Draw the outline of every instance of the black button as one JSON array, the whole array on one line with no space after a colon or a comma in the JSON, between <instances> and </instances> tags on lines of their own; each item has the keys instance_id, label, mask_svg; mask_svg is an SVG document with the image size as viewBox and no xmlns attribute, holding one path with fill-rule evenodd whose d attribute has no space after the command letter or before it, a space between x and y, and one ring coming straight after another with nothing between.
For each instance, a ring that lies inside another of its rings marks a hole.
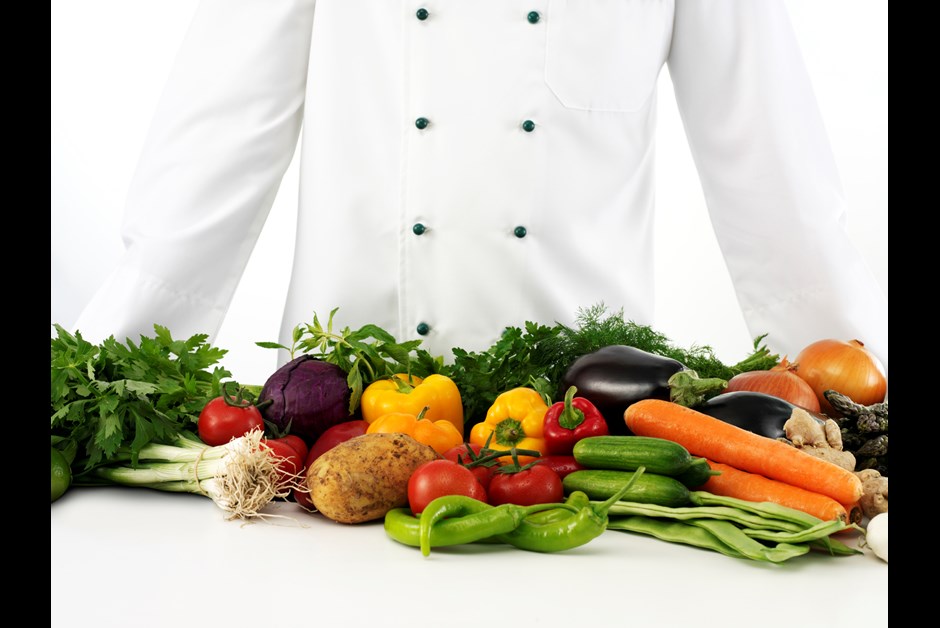
<instances>
[{"instance_id":1,"label":"black button","mask_svg":"<svg viewBox=\"0 0 940 628\"><path fill-rule=\"evenodd\" d=\"M415 126L419 129L425 129L429 124L429 120L423 117L418 117L415 122Z\"/></svg>"},{"instance_id":2,"label":"black button","mask_svg":"<svg viewBox=\"0 0 940 628\"><path fill-rule=\"evenodd\" d=\"M422 322L417 325L416 330L418 334L423 336L429 334L430 328L426 323Z\"/></svg>"},{"instance_id":3,"label":"black button","mask_svg":"<svg viewBox=\"0 0 940 628\"><path fill-rule=\"evenodd\" d=\"M540 19L540 14L536 11L532 11L528 13L527 18L528 22L532 24L536 24Z\"/></svg>"},{"instance_id":4,"label":"black button","mask_svg":"<svg viewBox=\"0 0 940 628\"><path fill-rule=\"evenodd\" d=\"M523 238L527 235L527 231L525 227L523 226L517 226L514 230L514 235L518 238Z\"/></svg>"},{"instance_id":5,"label":"black button","mask_svg":"<svg viewBox=\"0 0 940 628\"><path fill-rule=\"evenodd\" d=\"M427 19L429 15L428 11L424 8L419 8L416 12L416 16L419 20L423 21Z\"/></svg>"},{"instance_id":6,"label":"black button","mask_svg":"<svg viewBox=\"0 0 940 628\"><path fill-rule=\"evenodd\" d=\"M535 124L533 121L529 120L525 120L522 125L523 130L527 132L532 132L535 128Z\"/></svg>"},{"instance_id":7,"label":"black button","mask_svg":"<svg viewBox=\"0 0 940 628\"><path fill-rule=\"evenodd\" d=\"M425 233L426 227L421 223L415 223L412 228L414 234L419 236Z\"/></svg>"}]
</instances>

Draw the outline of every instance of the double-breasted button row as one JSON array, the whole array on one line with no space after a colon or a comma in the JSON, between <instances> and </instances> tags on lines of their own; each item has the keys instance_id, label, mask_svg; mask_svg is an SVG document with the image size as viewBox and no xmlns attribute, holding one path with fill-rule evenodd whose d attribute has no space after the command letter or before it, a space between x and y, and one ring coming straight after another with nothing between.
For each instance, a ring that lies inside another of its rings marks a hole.
<instances>
[{"instance_id":1,"label":"double-breasted button row","mask_svg":"<svg viewBox=\"0 0 940 628\"><path fill-rule=\"evenodd\" d=\"M539 22L541 18L540 14L536 11L530 11L526 16L527 21L532 24L535 24ZM416 14L416 18L421 21L427 20L430 15L429 11L425 8L421 8L417 9Z\"/></svg>"},{"instance_id":2,"label":"double-breasted button row","mask_svg":"<svg viewBox=\"0 0 940 628\"><path fill-rule=\"evenodd\" d=\"M417 236L421 236L428 232L428 228L423 223L417 222L412 227L412 232ZM533 132L537 126L533 120L526 119L521 123L521 127L524 132L529 133ZM419 322L415 329L419 335L424 336L430 333L431 327L425 322ZM538 11L531 11L526 14L526 20L531 24L536 24L540 22L541 16ZM416 128L420 130L426 129L430 124L430 120L423 116L417 118L414 123ZM527 230L525 226L520 225L513 228L513 235L517 238L521 239L527 236ZM420 21L426 21L430 16L430 12L423 7L416 10L415 17Z\"/></svg>"},{"instance_id":3,"label":"double-breasted button row","mask_svg":"<svg viewBox=\"0 0 940 628\"><path fill-rule=\"evenodd\" d=\"M537 11L530 11L526 16L527 21L532 24L538 23L542 17ZM530 133L534 131L536 126L534 121L528 119L522 122L521 127L525 132ZM420 117L415 120L415 126L420 130L426 129L431 122L425 117ZM422 7L416 11L416 18L421 21L427 20L430 15L427 9Z\"/></svg>"},{"instance_id":4,"label":"double-breasted button row","mask_svg":"<svg viewBox=\"0 0 940 628\"><path fill-rule=\"evenodd\" d=\"M415 121L415 125L417 129L422 130L426 129L430 124L430 120L425 117L418 117ZM536 125L534 121L528 119L522 122L521 127L525 132L530 133L534 131L536 127Z\"/></svg>"},{"instance_id":5,"label":"double-breasted button row","mask_svg":"<svg viewBox=\"0 0 940 628\"><path fill-rule=\"evenodd\" d=\"M419 222L414 224L412 227L412 232L417 236L422 236L429 230L424 224ZM518 238L523 238L527 235L527 231L526 227L519 225L514 228L513 235Z\"/></svg>"}]
</instances>

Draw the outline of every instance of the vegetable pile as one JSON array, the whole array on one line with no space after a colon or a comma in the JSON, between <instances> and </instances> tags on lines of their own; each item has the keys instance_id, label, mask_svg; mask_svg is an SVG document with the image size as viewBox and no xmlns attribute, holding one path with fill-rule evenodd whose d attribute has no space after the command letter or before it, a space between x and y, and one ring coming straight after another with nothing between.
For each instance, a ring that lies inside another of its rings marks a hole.
<instances>
[{"instance_id":1,"label":"vegetable pile","mask_svg":"<svg viewBox=\"0 0 940 628\"><path fill-rule=\"evenodd\" d=\"M729 367L718 360L708 346L680 349L654 330L610 313L602 304L579 311L574 327L527 322L522 328L509 328L489 350L473 353L455 347L450 365L420 348L420 341L400 342L376 325L338 329L331 310L325 326L318 318L294 329L291 346L259 341L257 346L287 350L291 358L260 386L240 386L219 363L226 352L207 343L204 334L180 341L155 324L155 336L121 343L111 338L96 346L58 326L52 342L52 501L75 487L114 484L207 495L231 518L260 517L273 501L294 501L302 511L348 526L382 519L388 538L429 555L432 547L493 542L540 553L575 549L610 529L708 549L736 558L778 563L815 551L838 557L862 552L846 544L846 533L866 534L866 522L887 513L887 403L878 374L884 371L860 342L821 341L807 347L793 363L770 352L759 336L748 358ZM878 524L885 533L870 544L887 561L886 525Z\"/></svg>"},{"instance_id":2,"label":"vegetable pile","mask_svg":"<svg viewBox=\"0 0 940 628\"><path fill-rule=\"evenodd\" d=\"M208 345L206 335L196 335L184 341L174 340L167 328L156 325L154 337L142 336L138 345L131 341L122 344L112 336L98 345L87 342L79 332L72 334L56 324L57 337L51 340L51 364L52 444L65 453L76 471L87 471L100 464L129 457L135 464L142 448L152 442L170 444L182 430L196 428L198 416L208 401L221 394L222 381L232 374L218 364L226 351Z\"/></svg>"},{"instance_id":3,"label":"vegetable pile","mask_svg":"<svg viewBox=\"0 0 940 628\"><path fill-rule=\"evenodd\" d=\"M116 484L206 495L233 518L255 517L272 500L288 496L297 478L283 466L283 460L264 445L257 409L240 407L237 399L223 399L223 380L232 374L217 364L226 351L210 346L205 335L195 335L185 341L175 340L165 327L155 326L155 337L142 336L139 344L118 342L113 336L96 346L56 325L57 337L51 340L51 431L53 451L53 502L71 486ZM69 464L69 481L64 482L61 459L58 466L59 486L56 490L57 454ZM194 435L194 429L216 447Z\"/></svg>"},{"instance_id":4,"label":"vegetable pile","mask_svg":"<svg viewBox=\"0 0 940 628\"><path fill-rule=\"evenodd\" d=\"M717 358L709 345L702 345L685 348L676 346L667 337L648 326L641 325L624 318L622 310L611 312L601 303L586 308L578 309L574 326L556 324L551 326L528 321L523 327L507 327L497 342L485 351L471 352L458 347L453 349L454 362L445 371L457 384L463 397L466 415L474 422L479 421L499 394L514 387L532 384L554 400L561 399L571 382L563 383L563 375L578 358L613 345L629 346L644 351L647 355L668 358L703 378L718 378L727 380L739 373L774 367L780 358L762 344L764 335L755 339L753 352L738 364L727 365ZM659 382L662 372L645 370L642 379L646 382ZM616 430L623 429L619 414L612 423Z\"/></svg>"}]
</instances>

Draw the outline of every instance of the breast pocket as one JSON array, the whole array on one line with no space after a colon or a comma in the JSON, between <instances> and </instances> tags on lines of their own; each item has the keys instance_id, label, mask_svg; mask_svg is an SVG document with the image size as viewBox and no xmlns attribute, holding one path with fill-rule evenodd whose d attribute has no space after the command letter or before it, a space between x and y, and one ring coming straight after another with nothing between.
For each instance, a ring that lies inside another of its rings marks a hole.
<instances>
[{"instance_id":1,"label":"breast pocket","mask_svg":"<svg viewBox=\"0 0 940 628\"><path fill-rule=\"evenodd\" d=\"M546 40L545 79L547 85L565 107L585 110L631 112L639 111L650 99L670 45L673 4L671 0L549 0Z\"/></svg>"}]
</instances>

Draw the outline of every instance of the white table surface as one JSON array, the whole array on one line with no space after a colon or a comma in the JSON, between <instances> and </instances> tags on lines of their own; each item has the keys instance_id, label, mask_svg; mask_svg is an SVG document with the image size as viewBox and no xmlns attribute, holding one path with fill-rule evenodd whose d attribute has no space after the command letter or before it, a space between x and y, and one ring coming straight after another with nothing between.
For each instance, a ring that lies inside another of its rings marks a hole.
<instances>
[{"instance_id":1,"label":"white table surface","mask_svg":"<svg viewBox=\"0 0 940 628\"><path fill-rule=\"evenodd\" d=\"M478 545L433 549L429 558L386 537L381 523L342 526L284 501L266 510L281 517L249 523L226 519L225 513L206 497L121 487L78 487L51 505L51 627L137 628L344 627L578 626L589 625L644 627L788 627L862 628L888 626L888 566L866 549L858 556L834 557L813 553L775 565L727 557L717 553L624 532L609 531L583 547L557 554L539 554L499 545Z\"/></svg>"}]
</instances>

